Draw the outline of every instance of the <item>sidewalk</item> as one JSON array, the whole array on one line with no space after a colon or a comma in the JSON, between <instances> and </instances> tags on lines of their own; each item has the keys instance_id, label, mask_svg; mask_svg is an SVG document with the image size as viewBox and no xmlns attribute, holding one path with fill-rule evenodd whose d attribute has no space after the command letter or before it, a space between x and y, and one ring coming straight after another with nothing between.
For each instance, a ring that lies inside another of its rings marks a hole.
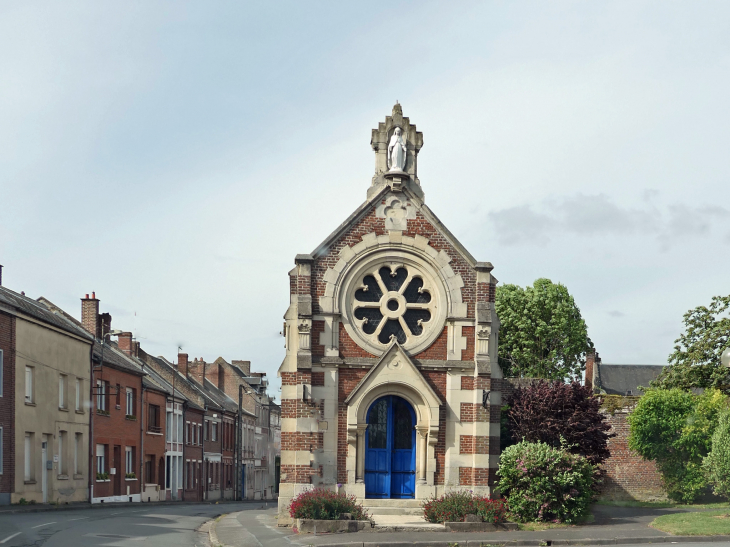
<instances>
[{"instance_id":1,"label":"sidewalk","mask_svg":"<svg viewBox=\"0 0 730 547\"><path fill-rule=\"evenodd\" d=\"M224 500L216 500L214 501L170 501L148 502L131 502L99 503L91 504L87 502L79 502L60 505L46 504L6 505L0 506L0 514L30 513L45 512L111 508L147 506L170 506L193 505L205 505L252 504L262 505L266 501L271 505L275 500L246 500L242 501Z\"/></svg>"},{"instance_id":2,"label":"sidewalk","mask_svg":"<svg viewBox=\"0 0 730 547\"><path fill-rule=\"evenodd\" d=\"M277 528L275 508L264 510L253 509L225 515L212 528L212 544L227 547L273 547L290 545L299 546L358 547L420 546L427 547L481 547L485 545L574 545L583 544L604 545L609 544L730 541L730 537L683 537L673 536L649 527L649 523L662 514L687 511L674 509L630 508L603 506L596 505L592 510L596 521L590 524L533 532L522 531L483 533L420 532L416 533L392 532L360 532L356 533L315 535L311 534L293 534L290 528Z\"/></svg>"}]
</instances>

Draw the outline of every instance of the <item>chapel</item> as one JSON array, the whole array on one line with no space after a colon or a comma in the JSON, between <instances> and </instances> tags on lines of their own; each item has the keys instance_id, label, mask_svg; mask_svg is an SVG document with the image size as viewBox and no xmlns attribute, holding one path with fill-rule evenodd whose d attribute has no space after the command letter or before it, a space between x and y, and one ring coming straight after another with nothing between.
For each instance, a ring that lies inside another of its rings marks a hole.
<instances>
[{"instance_id":1,"label":"chapel","mask_svg":"<svg viewBox=\"0 0 730 547\"><path fill-rule=\"evenodd\" d=\"M375 156L375 171L364 203L310 253L296 255L294 268L289 272L290 304L284 318L286 355L278 372L282 380L281 407L281 475L279 493L279 524L290 523L288 507L293 496L317 487L355 495L366 507L374 503L403 507L454 490L469 490L491 496L500 452L500 417L502 377L497 358L499 321L494 308L496 282L491 263L477 261L427 206L416 166L424 138L396 103L391 114L372 131L371 146Z\"/></svg>"}]
</instances>

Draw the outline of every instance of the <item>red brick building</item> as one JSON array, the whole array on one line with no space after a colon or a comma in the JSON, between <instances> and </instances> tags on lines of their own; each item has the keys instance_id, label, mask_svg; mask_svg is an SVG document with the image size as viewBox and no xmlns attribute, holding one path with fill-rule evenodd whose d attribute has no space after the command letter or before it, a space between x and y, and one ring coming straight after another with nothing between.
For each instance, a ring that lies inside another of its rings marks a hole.
<instances>
[{"instance_id":1,"label":"red brick building","mask_svg":"<svg viewBox=\"0 0 730 547\"><path fill-rule=\"evenodd\" d=\"M489 495L498 463L501 375L497 362L497 333L499 324L494 309L496 283L490 262L478 262L427 207L417 172L417 158L424 139L396 103L391 114L372 131L371 142L377 165L364 203L311 253L296 256L289 278L291 304L284 317L286 356L278 372L282 378L280 522L288 521L286 507L293 496L314 484L364 498L384 498L417 505L422 499L465 487Z\"/></svg>"},{"instance_id":2,"label":"red brick building","mask_svg":"<svg viewBox=\"0 0 730 547\"><path fill-rule=\"evenodd\" d=\"M0 307L0 505L7 505L11 503L11 494L14 490L15 472L15 438L12 433L14 425L15 391L15 317Z\"/></svg>"}]
</instances>

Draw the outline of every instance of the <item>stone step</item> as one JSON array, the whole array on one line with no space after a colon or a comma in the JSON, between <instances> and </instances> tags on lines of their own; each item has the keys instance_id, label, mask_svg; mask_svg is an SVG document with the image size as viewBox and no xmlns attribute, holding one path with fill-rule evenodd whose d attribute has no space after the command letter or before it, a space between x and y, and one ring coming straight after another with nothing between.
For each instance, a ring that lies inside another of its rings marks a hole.
<instances>
[{"instance_id":1,"label":"stone step","mask_svg":"<svg viewBox=\"0 0 730 547\"><path fill-rule=\"evenodd\" d=\"M412 499L376 499L369 498L360 500L363 506L368 507L421 507L422 503L422 500Z\"/></svg>"},{"instance_id":2,"label":"stone step","mask_svg":"<svg viewBox=\"0 0 730 547\"><path fill-rule=\"evenodd\" d=\"M399 515L420 516L423 514L423 510L419 507L370 507L364 506L368 513L375 516L380 515Z\"/></svg>"}]
</instances>

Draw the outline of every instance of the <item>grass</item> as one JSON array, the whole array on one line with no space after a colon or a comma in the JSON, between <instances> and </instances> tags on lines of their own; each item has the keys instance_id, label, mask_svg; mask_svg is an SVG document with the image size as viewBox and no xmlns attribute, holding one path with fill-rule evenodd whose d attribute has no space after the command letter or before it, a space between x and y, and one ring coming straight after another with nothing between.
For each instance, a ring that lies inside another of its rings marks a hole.
<instances>
[{"instance_id":1,"label":"grass","mask_svg":"<svg viewBox=\"0 0 730 547\"><path fill-rule=\"evenodd\" d=\"M660 516L653 521L650 526L665 532L675 535L730 535L730 513L727 509L724 511L713 511L682 513Z\"/></svg>"},{"instance_id":2,"label":"grass","mask_svg":"<svg viewBox=\"0 0 730 547\"><path fill-rule=\"evenodd\" d=\"M598 505L621 507L635 507L658 508L696 509L718 509L729 508L728 502L704 504L680 504L668 501L647 502L635 501L605 501L603 500L596 503Z\"/></svg>"}]
</instances>

